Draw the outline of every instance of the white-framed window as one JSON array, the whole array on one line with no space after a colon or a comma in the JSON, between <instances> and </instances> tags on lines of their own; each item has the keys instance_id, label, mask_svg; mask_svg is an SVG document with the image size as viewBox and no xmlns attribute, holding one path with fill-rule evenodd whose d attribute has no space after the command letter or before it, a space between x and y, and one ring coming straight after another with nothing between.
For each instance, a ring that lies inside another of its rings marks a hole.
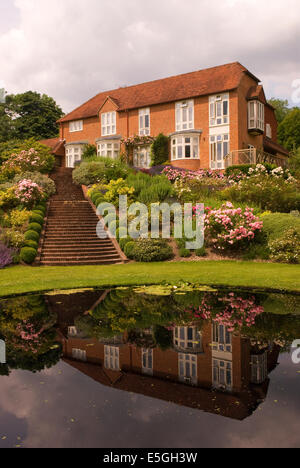
<instances>
[{"instance_id":1,"label":"white-framed window","mask_svg":"<svg viewBox=\"0 0 300 468\"><path fill-rule=\"evenodd\" d=\"M228 332L228 328L223 325L215 322L214 321L212 329L213 328L212 334L213 332L212 343L212 348L214 351L227 352L231 353L232 351L232 333Z\"/></svg>"},{"instance_id":2,"label":"white-framed window","mask_svg":"<svg viewBox=\"0 0 300 468\"><path fill-rule=\"evenodd\" d=\"M76 132L82 131L83 129L83 120L79 120L75 121L69 122L69 130L71 133Z\"/></svg>"},{"instance_id":3,"label":"white-framed window","mask_svg":"<svg viewBox=\"0 0 300 468\"><path fill-rule=\"evenodd\" d=\"M179 380L184 383L195 385L197 384L197 355L191 354L179 354L178 358L179 368Z\"/></svg>"},{"instance_id":4,"label":"white-framed window","mask_svg":"<svg viewBox=\"0 0 300 468\"><path fill-rule=\"evenodd\" d=\"M173 338L174 346L179 349L188 351L189 350L193 350L200 349L202 344L201 335L198 328L194 327L187 326L185 327L175 327L173 333Z\"/></svg>"},{"instance_id":5,"label":"white-framed window","mask_svg":"<svg viewBox=\"0 0 300 468\"><path fill-rule=\"evenodd\" d=\"M209 101L209 112L210 126L215 126L229 124L229 93L225 94L218 95L210 96Z\"/></svg>"},{"instance_id":6,"label":"white-framed window","mask_svg":"<svg viewBox=\"0 0 300 468\"><path fill-rule=\"evenodd\" d=\"M220 389L230 391L232 390L233 383L232 362L223 360L213 359L213 388Z\"/></svg>"},{"instance_id":7,"label":"white-framed window","mask_svg":"<svg viewBox=\"0 0 300 468\"><path fill-rule=\"evenodd\" d=\"M101 116L101 120L102 136L116 135L116 112L109 112L107 113L103 113Z\"/></svg>"},{"instance_id":8,"label":"white-framed window","mask_svg":"<svg viewBox=\"0 0 300 468\"><path fill-rule=\"evenodd\" d=\"M98 156L108 157L113 159L117 159L119 155L120 151L120 142L118 141L107 141L103 142L99 142L97 145L97 152Z\"/></svg>"},{"instance_id":9,"label":"white-framed window","mask_svg":"<svg viewBox=\"0 0 300 468\"><path fill-rule=\"evenodd\" d=\"M249 101L248 106L248 128L249 130L254 129L254 130L258 129L264 132L265 114L265 108L264 104L259 101Z\"/></svg>"},{"instance_id":10,"label":"white-framed window","mask_svg":"<svg viewBox=\"0 0 300 468\"><path fill-rule=\"evenodd\" d=\"M83 149L83 145L71 145L66 147L66 163L67 167L72 168L74 168L76 164L80 162L82 157Z\"/></svg>"},{"instance_id":11,"label":"white-framed window","mask_svg":"<svg viewBox=\"0 0 300 468\"><path fill-rule=\"evenodd\" d=\"M142 136L149 136L150 134L150 108L145 108L147 109L140 109L139 112L139 135Z\"/></svg>"},{"instance_id":12,"label":"white-framed window","mask_svg":"<svg viewBox=\"0 0 300 468\"><path fill-rule=\"evenodd\" d=\"M224 158L229 154L230 150L230 139L229 134L221 134L219 135L214 135L210 136L210 165L211 169L225 169L225 162Z\"/></svg>"},{"instance_id":13,"label":"white-framed window","mask_svg":"<svg viewBox=\"0 0 300 468\"><path fill-rule=\"evenodd\" d=\"M115 370L120 370L119 357L119 347L109 346L105 346L104 349L104 356L105 358L104 365L106 369Z\"/></svg>"},{"instance_id":14,"label":"white-framed window","mask_svg":"<svg viewBox=\"0 0 300 468\"><path fill-rule=\"evenodd\" d=\"M271 139L272 139L272 128L270 124L266 124L266 136Z\"/></svg>"},{"instance_id":15,"label":"white-framed window","mask_svg":"<svg viewBox=\"0 0 300 468\"><path fill-rule=\"evenodd\" d=\"M191 159L199 159L199 136L188 135L181 135L173 136L171 142L171 148L172 160Z\"/></svg>"},{"instance_id":16,"label":"white-framed window","mask_svg":"<svg viewBox=\"0 0 300 468\"><path fill-rule=\"evenodd\" d=\"M153 349L144 349L143 347L142 352L142 373L148 375L153 375Z\"/></svg>"},{"instance_id":17,"label":"white-framed window","mask_svg":"<svg viewBox=\"0 0 300 468\"><path fill-rule=\"evenodd\" d=\"M260 384L264 382L267 378L268 376L268 370L267 359L268 355L267 350L265 353L258 355L252 355L251 358L251 382L254 384Z\"/></svg>"},{"instance_id":18,"label":"white-framed window","mask_svg":"<svg viewBox=\"0 0 300 468\"><path fill-rule=\"evenodd\" d=\"M151 163L151 151L150 146L148 147L138 147L134 148L133 155L133 163L134 167L141 168L149 168Z\"/></svg>"},{"instance_id":19,"label":"white-framed window","mask_svg":"<svg viewBox=\"0 0 300 468\"><path fill-rule=\"evenodd\" d=\"M177 132L178 131L182 131L187 130L194 129L194 101L192 100L187 100L189 101L185 101L177 102L175 105L176 123L175 127Z\"/></svg>"},{"instance_id":20,"label":"white-framed window","mask_svg":"<svg viewBox=\"0 0 300 468\"><path fill-rule=\"evenodd\" d=\"M73 359L75 359L81 361L86 361L87 359L86 351L85 350L77 349L73 348L72 351L72 355Z\"/></svg>"}]
</instances>

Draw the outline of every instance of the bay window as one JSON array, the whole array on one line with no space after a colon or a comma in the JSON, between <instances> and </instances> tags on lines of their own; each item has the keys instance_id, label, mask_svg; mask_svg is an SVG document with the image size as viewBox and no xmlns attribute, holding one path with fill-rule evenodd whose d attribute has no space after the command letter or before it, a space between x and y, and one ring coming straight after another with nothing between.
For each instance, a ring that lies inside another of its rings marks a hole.
<instances>
[{"instance_id":1,"label":"bay window","mask_svg":"<svg viewBox=\"0 0 300 468\"><path fill-rule=\"evenodd\" d=\"M225 157L229 154L230 150L229 134L222 134L218 135L210 135L210 165L211 169L220 169L220 170L225 168Z\"/></svg>"},{"instance_id":2,"label":"bay window","mask_svg":"<svg viewBox=\"0 0 300 468\"><path fill-rule=\"evenodd\" d=\"M101 114L101 120L102 136L112 135L116 134L116 112L110 112L106 113Z\"/></svg>"},{"instance_id":3,"label":"bay window","mask_svg":"<svg viewBox=\"0 0 300 468\"><path fill-rule=\"evenodd\" d=\"M107 157L113 159L117 159L119 155L120 151L120 142L118 141L105 141L101 142L97 142L97 152L98 156Z\"/></svg>"},{"instance_id":4,"label":"bay window","mask_svg":"<svg viewBox=\"0 0 300 468\"><path fill-rule=\"evenodd\" d=\"M213 324L213 328L212 347L213 351L227 352L230 353L232 352L232 333L228 332L228 328L223 325L215 322Z\"/></svg>"},{"instance_id":5,"label":"bay window","mask_svg":"<svg viewBox=\"0 0 300 468\"><path fill-rule=\"evenodd\" d=\"M150 110L148 107L147 109L143 109L139 110L139 135L142 136L149 136L150 134Z\"/></svg>"},{"instance_id":6,"label":"bay window","mask_svg":"<svg viewBox=\"0 0 300 468\"><path fill-rule=\"evenodd\" d=\"M175 348L182 350L202 350L202 342L201 333L197 327L189 327L175 327L174 330L173 340Z\"/></svg>"},{"instance_id":7,"label":"bay window","mask_svg":"<svg viewBox=\"0 0 300 468\"><path fill-rule=\"evenodd\" d=\"M229 124L229 94L224 94L222 95L211 96L209 99L210 126L226 125Z\"/></svg>"},{"instance_id":8,"label":"bay window","mask_svg":"<svg viewBox=\"0 0 300 468\"><path fill-rule=\"evenodd\" d=\"M172 160L191 159L199 159L199 138L191 135L178 135L172 137Z\"/></svg>"},{"instance_id":9,"label":"bay window","mask_svg":"<svg viewBox=\"0 0 300 468\"><path fill-rule=\"evenodd\" d=\"M264 132L265 114L265 109L264 104L259 101L253 100L248 103L248 128L251 132L251 130Z\"/></svg>"},{"instance_id":10,"label":"bay window","mask_svg":"<svg viewBox=\"0 0 300 468\"><path fill-rule=\"evenodd\" d=\"M67 145L66 148L66 164L68 168L74 168L76 164L76 163L80 163L81 161L84 145L79 145L74 144L76 145Z\"/></svg>"},{"instance_id":11,"label":"bay window","mask_svg":"<svg viewBox=\"0 0 300 468\"><path fill-rule=\"evenodd\" d=\"M190 101L185 101L179 102L175 104L176 122L176 131L181 131L194 129L194 101L192 100L188 100Z\"/></svg>"},{"instance_id":12,"label":"bay window","mask_svg":"<svg viewBox=\"0 0 300 468\"><path fill-rule=\"evenodd\" d=\"M69 129L70 133L82 131L83 129L83 120L79 120L77 121L73 121L69 123Z\"/></svg>"}]
</instances>

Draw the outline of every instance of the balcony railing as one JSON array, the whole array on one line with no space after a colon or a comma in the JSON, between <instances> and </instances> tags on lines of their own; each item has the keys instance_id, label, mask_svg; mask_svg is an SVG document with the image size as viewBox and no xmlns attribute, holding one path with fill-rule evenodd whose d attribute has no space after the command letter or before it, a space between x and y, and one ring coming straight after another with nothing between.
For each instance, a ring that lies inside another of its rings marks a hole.
<instances>
[{"instance_id":1,"label":"balcony railing","mask_svg":"<svg viewBox=\"0 0 300 468\"><path fill-rule=\"evenodd\" d=\"M284 168L288 166L288 159L283 157L282 158L268 153L256 148L249 149L232 151L225 157L225 168L236 165L253 164L263 164L268 163L283 167Z\"/></svg>"}]
</instances>

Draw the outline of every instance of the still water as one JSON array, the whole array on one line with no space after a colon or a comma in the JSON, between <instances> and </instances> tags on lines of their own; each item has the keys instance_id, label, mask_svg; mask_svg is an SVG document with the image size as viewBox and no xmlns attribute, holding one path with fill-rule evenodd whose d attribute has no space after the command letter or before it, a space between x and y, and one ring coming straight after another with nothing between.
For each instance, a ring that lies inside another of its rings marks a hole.
<instances>
[{"instance_id":1,"label":"still water","mask_svg":"<svg viewBox=\"0 0 300 468\"><path fill-rule=\"evenodd\" d=\"M105 291L55 292L45 295L17 297L0 301L0 390L0 448L19 447L191 448L210 447L300 447L300 364L296 363L297 351L292 347L293 341L300 338L300 296L208 290L181 284L178 288L165 286L145 288L119 288Z\"/></svg>"}]
</instances>

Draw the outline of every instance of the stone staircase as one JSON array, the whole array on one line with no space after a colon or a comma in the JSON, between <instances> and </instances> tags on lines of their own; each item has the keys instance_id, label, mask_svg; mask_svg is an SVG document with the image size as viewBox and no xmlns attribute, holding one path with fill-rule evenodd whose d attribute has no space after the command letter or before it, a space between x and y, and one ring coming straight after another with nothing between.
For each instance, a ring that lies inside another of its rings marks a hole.
<instances>
[{"instance_id":1,"label":"stone staircase","mask_svg":"<svg viewBox=\"0 0 300 468\"><path fill-rule=\"evenodd\" d=\"M96 227L99 220L92 207L89 202L85 200L81 187L75 185L72 181L72 169L59 168L51 176L56 183L57 193L51 198L47 218L39 263L42 265L54 266L65 265L100 265L122 263L124 262L121 252L110 238L100 240L96 233Z\"/></svg>"}]
</instances>

